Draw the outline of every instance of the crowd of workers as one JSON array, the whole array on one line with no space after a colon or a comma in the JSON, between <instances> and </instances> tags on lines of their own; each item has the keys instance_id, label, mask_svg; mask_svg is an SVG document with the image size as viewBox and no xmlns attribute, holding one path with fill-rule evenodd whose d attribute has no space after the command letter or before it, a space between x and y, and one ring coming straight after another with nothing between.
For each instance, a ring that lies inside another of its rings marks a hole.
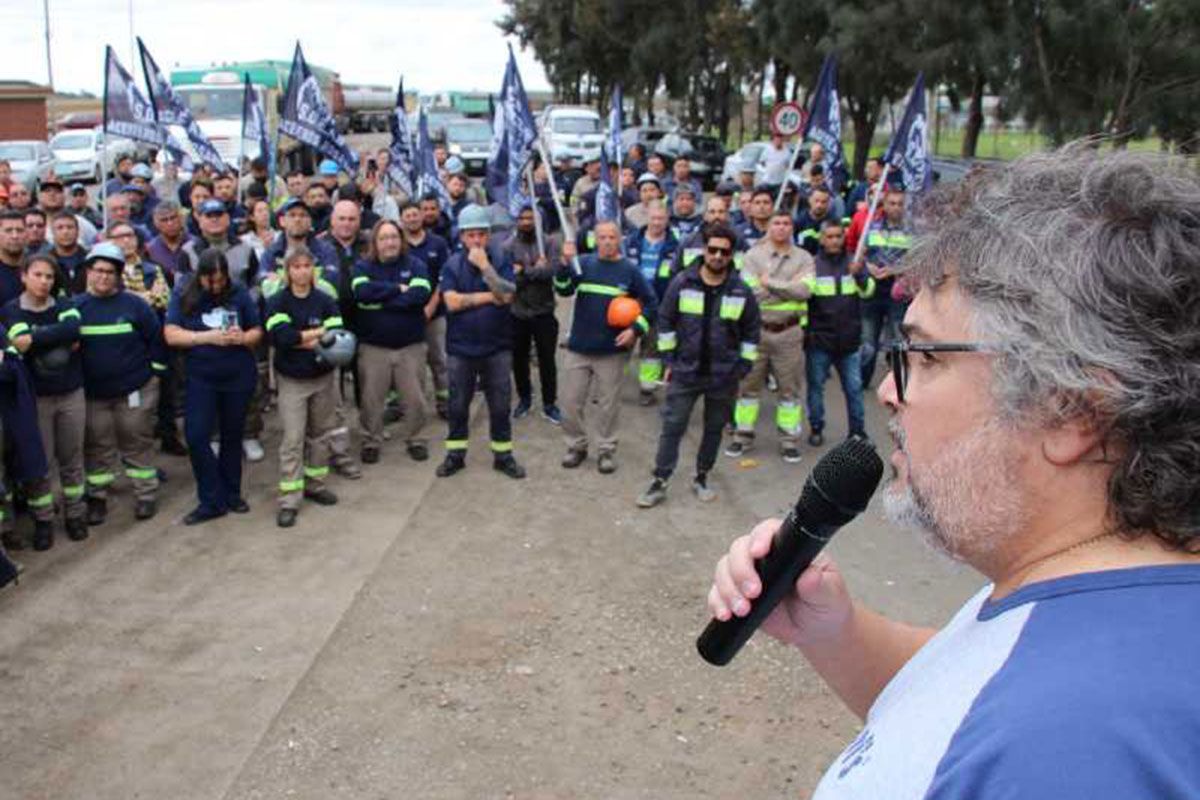
<instances>
[{"instance_id":1,"label":"crowd of workers","mask_svg":"<svg viewBox=\"0 0 1200 800\"><path fill-rule=\"evenodd\" d=\"M636 145L603 177L598 159L534 169L534 197L514 219L469 181L459 159L437 150L449 207L434 193L407 197L386 179L387 151L364 155L362 173L350 177L325 160L311 177L297 170L275 178L258 159L242 175L200 168L185 181L170 163L161 172L121 157L96 206L85 187L45 179L33 194L0 167L0 319L7 333L0 368L0 411L5 433L4 546L51 548L60 512L67 537L79 541L107 518L110 486L123 474L132 485L137 519L154 517L161 475L154 450L191 459L198 501L186 524L250 510L242 492L242 462L262 460L263 412L274 404L280 425L277 525L294 526L303 501L334 505L329 473L353 480L378 460L385 441L398 438L413 461L427 461L434 413L448 424L438 476L451 476L465 467L470 403L477 389L486 397L494 467L512 479L526 476L514 452L512 422L535 409L532 370L536 360L542 416L565 434L564 468L579 468L593 452L600 474L617 470L619 394L628 367L636 371L641 405L662 404L662 426L650 484L636 500L644 508L663 502L694 404L703 398L703 431L691 488L705 502L716 496L708 481L727 429L733 430L724 454L738 459L755 447L766 389L775 389L774 437L784 462L800 462L806 410L810 446L825 441L824 383L836 368L846 402L850 436L864 436L863 391L871 380L880 343L901 319L908 296L889 270L910 245L903 193L889 186L868 221L869 194L860 189L844 197L829 186L817 144L780 208L777 185L754 185L753 165L706 197L684 158L671 164ZM598 220L596 199L603 179L618 189L619 218ZM572 298L569 332L560 343L559 298ZM18 533L16 509L33 517L32 536ZM353 416L361 433L357 453L350 444ZM567 204L565 221L557 213L555 193ZM872 160L866 179L877 178L882 165ZM863 236L865 259L853 257Z\"/></svg>"}]
</instances>

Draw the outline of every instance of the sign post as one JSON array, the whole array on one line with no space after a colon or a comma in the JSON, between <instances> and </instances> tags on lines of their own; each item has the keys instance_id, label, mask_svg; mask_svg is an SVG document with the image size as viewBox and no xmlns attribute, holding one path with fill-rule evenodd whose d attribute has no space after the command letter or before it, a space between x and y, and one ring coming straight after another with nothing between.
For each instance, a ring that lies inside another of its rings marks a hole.
<instances>
[{"instance_id":1,"label":"sign post","mask_svg":"<svg viewBox=\"0 0 1200 800\"><path fill-rule=\"evenodd\" d=\"M770 127L773 134L781 136L786 142L803 130L806 116L804 111L798 103L788 101L777 103L772 110L770 118ZM785 190L799 154L801 142L797 142L782 182L774 204L776 211L780 208Z\"/></svg>"}]
</instances>

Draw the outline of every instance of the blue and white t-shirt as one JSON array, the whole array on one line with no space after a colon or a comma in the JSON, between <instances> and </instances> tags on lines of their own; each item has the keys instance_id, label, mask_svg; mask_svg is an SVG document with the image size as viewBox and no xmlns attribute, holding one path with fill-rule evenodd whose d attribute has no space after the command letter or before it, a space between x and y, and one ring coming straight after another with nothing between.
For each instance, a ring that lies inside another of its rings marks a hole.
<instances>
[{"instance_id":1,"label":"blue and white t-shirt","mask_svg":"<svg viewBox=\"0 0 1200 800\"><path fill-rule=\"evenodd\" d=\"M919 800L1052 798L1056 800L1200 798L1200 564L1125 569L1072 576L1028 586L996 602L989 601L990 585L979 593L895 675L870 709L863 731L828 769L813 800Z\"/></svg>"}]
</instances>

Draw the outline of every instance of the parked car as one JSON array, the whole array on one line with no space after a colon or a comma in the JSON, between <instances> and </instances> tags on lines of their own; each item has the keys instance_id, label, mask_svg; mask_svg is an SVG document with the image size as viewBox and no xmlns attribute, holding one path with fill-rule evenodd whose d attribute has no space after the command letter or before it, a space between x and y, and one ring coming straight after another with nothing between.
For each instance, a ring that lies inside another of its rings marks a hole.
<instances>
[{"instance_id":1,"label":"parked car","mask_svg":"<svg viewBox=\"0 0 1200 800\"><path fill-rule=\"evenodd\" d=\"M467 120L463 115L455 111L442 109L438 110L426 110L426 117L430 140L435 143L446 143L447 139L446 129L449 124ZM415 133L417 131L416 120L410 129Z\"/></svg>"},{"instance_id":2,"label":"parked car","mask_svg":"<svg viewBox=\"0 0 1200 800\"><path fill-rule=\"evenodd\" d=\"M568 156L577 161L598 156L605 142L604 126L598 113L591 108L575 106L551 106L546 107L538 120L539 134L548 153L553 160Z\"/></svg>"},{"instance_id":3,"label":"parked car","mask_svg":"<svg viewBox=\"0 0 1200 800\"><path fill-rule=\"evenodd\" d=\"M66 182L79 181L88 181L101 182L106 168L102 158L103 140L102 134L98 130L69 129L55 135L48 144L54 159L54 171L58 178Z\"/></svg>"},{"instance_id":4,"label":"parked car","mask_svg":"<svg viewBox=\"0 0 1200 800\"><path fill-rule=\"evenodd\" d=\"M491 152L492 128L489 122L479 119L465 118L446 122L445 133L449 154L458 156L464 163L468 175L482 175L486 173L487 160Z\"/></svg>"},{"instance_id":5,"label":"parked car","mask_svg":"<svg viewBox=\"0 0 1200 800\"><path fill-rule=\"evenodd\" d=\"M0 159L6 160L10 163L12 180L25 184L34 193L41 182L51 177L54 166L54 159L46 142L34 140L15 140L0 142Z\"/></svg>"},{"instance_id":6,"label":"parked car","mask_svg":"<svg viewBox=\"0 0 1200 800\"><path fill-rule=\"evenodd\" d=\"M660 138L654 148L654 152L664 157L671 165L679 158L687 158L691 166L691 172L701 183L706 190L715 187L725 160L724 148L715 137L691 132L667 133Z\"/></svg>"},{"instance_id":7,"label":"parked car","mask_svg":"<svg viewBox=\"0 0 1200 800\"><path fill-rule=\"evenodd\" d=\"M656 145L669 131L663 128L642 126L637 126L623 129L621 133L621 144L623 151L627 152L630 147L636 143L642 145L647 155L653 153Z\"/></svg>"},{"instance_id":8,"label":"parked car","mask_svg":"<svg viewBox=\"0 0 1200 800\"><path fill-rule=\"evenodd\" d=\"M764 141L748 142L736 151L725 158L720 178L723 181L730 181L737 182L744 165L748 163L757 167L763 151L770 142Z\"/></svg>"}]
</instances>

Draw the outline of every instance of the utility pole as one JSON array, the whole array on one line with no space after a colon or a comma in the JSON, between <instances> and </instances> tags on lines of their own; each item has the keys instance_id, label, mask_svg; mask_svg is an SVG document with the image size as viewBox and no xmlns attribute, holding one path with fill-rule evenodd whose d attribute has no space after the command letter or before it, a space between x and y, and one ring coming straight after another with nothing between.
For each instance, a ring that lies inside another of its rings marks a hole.
<instances>
[{"instance_id":1,"label":"utility pole","mask_svg":"<svg viewBox=\"0 0 1200 800\"><path fill-rule=\"evenodd\" d=\"M133 15L134 9L134 0L128 0L129 47L130 45L129 64L131 70L135 70L135 64L137 63L135 59L134 28L134 19Z\"/></svg>"},{"instance_id":2,"label":"utility pole","mask_svg":"<svg viewBox=\"0 0 1200 800\"><path fill-rule=\"evenodd\" d=\"M50 89L53 90L54 85L51 50L50 15L49 6L49 0L43 0L44 10L44 19L47 69L48 84Z\"/></svg>"}]
</instances>

